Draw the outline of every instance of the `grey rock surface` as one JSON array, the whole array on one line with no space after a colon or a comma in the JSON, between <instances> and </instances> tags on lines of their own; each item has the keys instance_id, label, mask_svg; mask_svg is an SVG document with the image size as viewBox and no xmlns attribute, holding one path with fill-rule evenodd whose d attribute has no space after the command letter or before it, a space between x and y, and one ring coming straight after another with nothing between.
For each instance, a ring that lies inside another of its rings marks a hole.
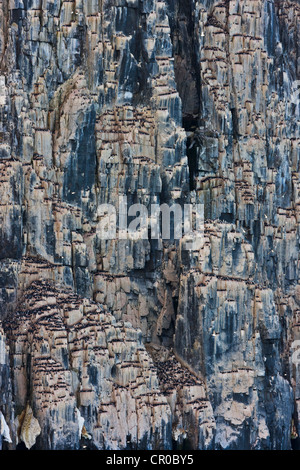
<instances>
[{"instance_id":1,"label":"grey rock surface","mask_svg":"<svg viewBox=\"0 0 300 470\"><path fill-rule=\"evenodd\" d=\"M0 431L0 448L69 449L246 449L291 449L291 435L300 434L300 372L296 346L300 338L299 230L300 204L299 160L300 87L299 62L300 4L294 0L100 0L0 0ZM127 198L128 207L139 203L149 210L153 204L204 205L204 243L193 251L186 249L186 238L120 239L120 223L114 237L105 241L99 234L99 207L107 203L118 207L120 197Z\"/></svg>"}]
</instances>

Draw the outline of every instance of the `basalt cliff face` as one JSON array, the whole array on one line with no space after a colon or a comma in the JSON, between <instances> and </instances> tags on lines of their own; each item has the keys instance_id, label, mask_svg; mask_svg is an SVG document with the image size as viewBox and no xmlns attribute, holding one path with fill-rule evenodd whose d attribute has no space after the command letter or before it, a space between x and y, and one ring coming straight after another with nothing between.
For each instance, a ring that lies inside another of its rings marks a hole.
<instances>
[{"instance_id":1,"label":"basalt cliff face","mask_svg":"<svg viewBox=\"0 0 300 470\"><path fill-rule=\"evenodd\" d=\"M300 1L292 0L0 0L0 448L65 449L291 449L291 434L300 433L300 362L295 349L300 339L299 228L300 209L299 150L300 97ZM204 207L204 240L199 248L187 249L187 239L121 238L119 225L115 236L105 241L99 234L99 208L106 204L117 206L122 196L129 207L138 203L149 209L152 204L198 204Z\"/></svg>"}]
</instances>

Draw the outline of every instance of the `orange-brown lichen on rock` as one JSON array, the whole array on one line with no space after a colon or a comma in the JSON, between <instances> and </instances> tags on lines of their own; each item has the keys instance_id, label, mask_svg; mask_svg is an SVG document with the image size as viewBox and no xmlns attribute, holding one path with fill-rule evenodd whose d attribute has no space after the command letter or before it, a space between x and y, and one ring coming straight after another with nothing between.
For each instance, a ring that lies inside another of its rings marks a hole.
<instances>
[{"instance_id":1,"label":"orange-brown lichen on rock","mask_svg":"<svg viewBox=\"0 0 300 470\"><path fill-rule=\"evenodd\" d=\"M34 417L33 412L29 404L28 403L26 407L23 411L17 418L18 422L18 427L17 434L20 441L24 442L27 449L31 449L34 445L38 436L39 436L41 432L41 428L37 419Z\"/></svg>"}]
</instances>

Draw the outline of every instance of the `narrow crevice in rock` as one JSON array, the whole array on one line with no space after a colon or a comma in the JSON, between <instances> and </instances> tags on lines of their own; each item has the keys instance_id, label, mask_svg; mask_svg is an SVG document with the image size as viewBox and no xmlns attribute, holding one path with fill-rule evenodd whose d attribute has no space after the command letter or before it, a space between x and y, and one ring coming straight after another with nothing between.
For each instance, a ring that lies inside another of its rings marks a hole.
<instances>
[{"instance_id":1,"label":"narrow crevice in rock","mask_svg":"<svg viewBox=\"0 0 300 470\"><path fill-rule=\"evenodd\" d=\"M200 147L198 141L193 138L195 131L200 127L202 114L201 105L201 81L200 64L198 59L199 47L197 36L196 15L195 1L193 0L182 2L178 0L168 0L168 15L170 24L173 49L174 65L176 85L179 94L182 101L182 125L187 134L187 152L189 171L189 190L193 192L196 188L196 179L198 167L198 154Z\"/></svg>"}]
</instances>

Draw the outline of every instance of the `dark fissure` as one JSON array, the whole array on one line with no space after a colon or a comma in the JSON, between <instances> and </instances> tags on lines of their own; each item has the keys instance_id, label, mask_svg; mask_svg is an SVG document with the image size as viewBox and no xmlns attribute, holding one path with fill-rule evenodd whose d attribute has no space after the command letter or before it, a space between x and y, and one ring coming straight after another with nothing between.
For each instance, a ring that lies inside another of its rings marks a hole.
<instances>
[{"instance_id":1,"label":"dark fissure","mask_svg":"<svg viewBox=\"0 0 300 470\"><path fill-rule=\"evenodd\" d=\"M197 165L199 142L194 137L194 133L200 127L201 113L201 80L200 67L198 58L199 44L195 27L195 4L194 0L183 2L179 0L168 0L168 13L171 31L171 37L173 46L173 50L175 73L175 78L179 94L182 101L182 125L187 133L187 153L190 177L190 192L196 189Z\"/></svg>"}]
</instances>

